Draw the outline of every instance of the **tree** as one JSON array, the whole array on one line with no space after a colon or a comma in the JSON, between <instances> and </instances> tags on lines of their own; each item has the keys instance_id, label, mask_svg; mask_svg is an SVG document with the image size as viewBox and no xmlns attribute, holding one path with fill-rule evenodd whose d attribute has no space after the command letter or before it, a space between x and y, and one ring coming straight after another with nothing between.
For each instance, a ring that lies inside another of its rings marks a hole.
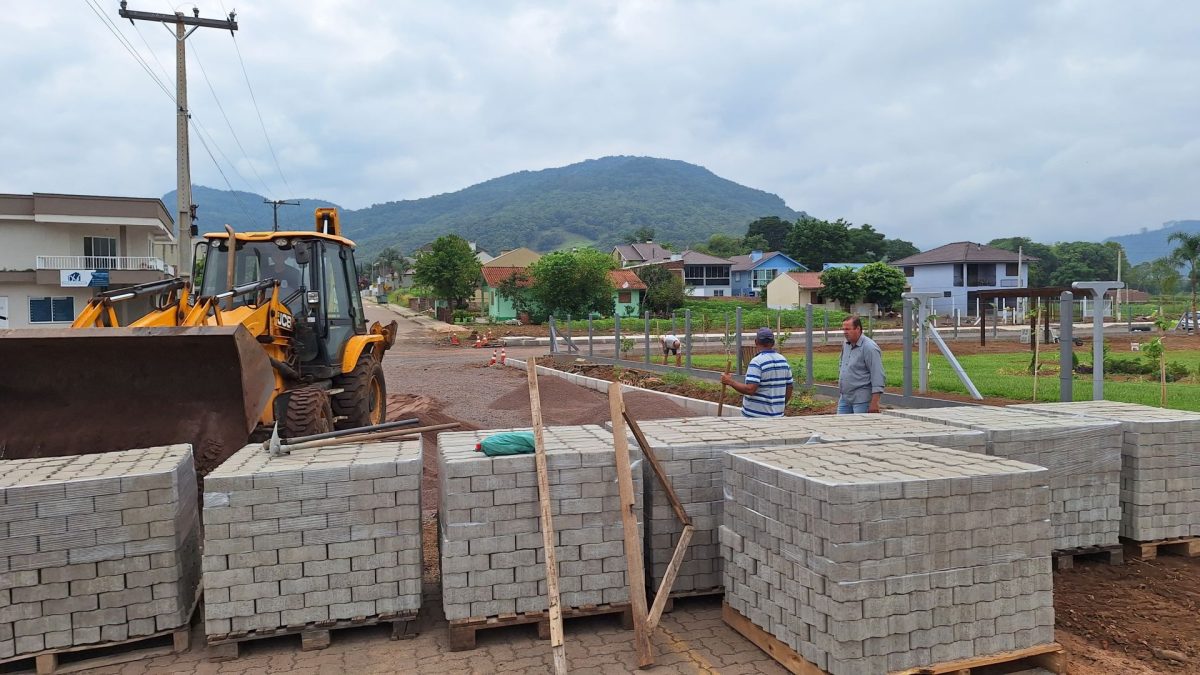
<instances>
[{"instance_id":1,"label":"tree","mask_svg":"<svg viewBox=\"0 0 1200 675\"><path fill-rule=\"evenodd\" d=\"M864 301L876 304L881 310L891 310L900 300L906 284L906 279L902 271L884 262L875 262L864 266L857 271L862 285Z\"/></svg>"},{"instance_id":2,"label":"tree","mask_svg":"<svg viewBox=\"0 0 1200 675\"><path fill-rule=\"evenodd\" d=\"M1058 268L1051 274L1050 285L1067 286L1076 281L1112 280L1116 278L1116 251L1111 247L1101 243L1077 241L1056 243L1053 250L1058 262Z\"/></svg>"},{"instance_id":3,"label":"tree","mask_svg":"<svg viewBox=\"0 0 1200 675\"><path fill-rule=\"evenodd\" d=\"M885 241L884 262L899 260L906 257L920 253L920 249L910 242L905 240L897 239L890 239Z\"/></svg>"},{"instance_id":4,"label":"tree","mask_svg":"<svg viewBox=\"0 0 1200 675\"><path fill-rule=\"evenodd\" d=\"M748 253L754 250L768 252L766 251L780 250L770 246L766 238L759 234L754 234L746 236L742 241L743 245L742 250L742 254Z\"/></svg>"},{"instance_id":5,"label":"tree","mask_svg":"<svg viewBox=\"0 0 1200 675\"><path fill-rule=\"evenodd\" d=\"M736 238L731 236L719 233L712 234L707 242L695 247L696 251L723 258L728 258L738 255L742 255L748 252L743 239Z\"/></svg>"},{"instance_id":6,"label":"tree","mask_svg":"<svg viewBox=\"0 0 1200 675\"><path fill-rule=\"evenodd\" d=\"M659 265L652 265L638 268L637 273L639 277L648 287L643 304L644 308L658 314L668 313L682 306L685 299L684 287L682 277Z\"/></svg>"},{"instance_id":7,"label":"tree","mask_svg":"<svg viewBox=\"0 0 1200 675\"><path fill-rule=\"evenodd\" d=\"M1188 277L1191 294L1191 320L1188 325L1189 334L1195 330L1197 315L1197 291L1198 275L1200 275L1200 234L1194 234L1178 231L1169 235L1167 239L1168 243L1177 245L1170 254L1171 259L1180 264L1186 264L1188 271Z\"/></svg>"},{"instance_id":8,"label":"tree","mask_svg":"<svg viewBox=\"0 0 1200 675\"><path fill-rule=\"evenodd\" d=\"M833 267L824 271L821 275L821 281L824 287L822 294L839 302L848 311L853 303L859 301L863 295L863 282L855 270L845 267Z\"/></svg>"},{"instance_id":9,"label":"tree","mask_svg":"<svg viewBox=\"0 0 1200 675\"><path fill-rule=\"evenodd\" d=\"M529 272L533 281L530 290L530 296L550 314L561 316L566 315L585 316L594 311L609 317L614 311L613 286L608 274L616 265L611 257L589 247L571 251L561 251L548 254L530 266Z\"/></svg>"},{"instance_id":10,"label":"tree","mask_svg":"<svg viewBox=\"0 0 1200 675\"><path fill-rule=\"evenodd\" d=\"M793 224L786 239L784 251L795 260L813 270L821 269L824 262L846 262L850 254L849 239L846 224L840 220L834 223L812 218L801 218Z\"/></svg>"},{"instance_id":11,"label":"tree","mask_svg":"<svg viewBox=\"0 0 1200 675\"><path fill-rule=\"evenodd\" d=\"M1052 246L1035 242L1026 237L1008 237L1010 238L993 239L987 245L1015 253L1020 252L1025 256L1031 256L1037 258L1036 262L1022 261L1029 265L1028 272L1028 286L1033 287L1043 287L1052 285L1051 281L1059 265L1059 260Z\"/></svg>"},{"instance_id":12,"label":"tree","mask_svg":"<svg viewBox=\"0 0 1200 675\"><path fill-rule=\"evenodd\" d=\"M380 275L392 275L397 276L402 274L405 270L406 262L401 250L398 247L390 246L383 249L374 259L372 263L372 268Z\"/></svg>"},{"instance_id":13,"label":"tree","mask_svg":"<svg viewBox=\"0 0 1200 675\"><path fill-rule=\"evenodd\" d=\"M865 261L882 261L886 256L887 248L885 242L886 236L876 231L870 224L863 224L859 228L847 228L847 238L848 254L851 260L856 262Z\"/></svg>"},{"instance_id":14,"label":"tree","mask_svg":"<svg viewBox=\"0 0 1200 675\"><path fill-rule=\"evenodd\" d=\"M656 233L654 227L643 226L631 232L626 232L623 238L624 243L631 244L649 242L653 241Z\"/></svg>"},{"instance_id":15,"label":"tree","mask_svg":"<svg viewBox=\"0 0 1200 675\"><path fill-rule=\"evenodd\" d=\"M766 242L765 251L778 251L783 250L792 225L789 221L783 220L776 216L769 216L760 218L750 223L747 228L746 236L762 235Z\"/></svg>"},{"instance_id":16,"label":"tree","mask_svg":"<svg viewBox=\"0 0 1200 675\"><path fill-rule=\"evenodd\" d=\"M474 291L480 275L481 266L468 242L458 235L447 235L438 238L431 246L430 250L419 255L414 264L414 281L419 284L429 286L437 299L445 300L448 304L459 305Z\"/></svg>"}]
</instances>

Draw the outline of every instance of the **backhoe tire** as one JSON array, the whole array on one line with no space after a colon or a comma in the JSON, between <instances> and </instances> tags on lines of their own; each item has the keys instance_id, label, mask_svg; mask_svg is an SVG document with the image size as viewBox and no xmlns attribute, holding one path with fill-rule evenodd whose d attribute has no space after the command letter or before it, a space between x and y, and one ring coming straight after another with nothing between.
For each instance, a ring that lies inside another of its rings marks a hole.
<instances>
[{"instance_id":1,"label":"backhoe tire","mask_svg":"<svg viewBox=\"0 0 1200 675\"><path fill-rule=\"evenodd\" d=\"M364 352L359 358L354 369L346 374L333 378L333 387L342 389L342 393L334 394L331 398L331 405L335 416L344 417L335 423L335 428L339 430L381 424L386 421L386 383L381 363L369 352Z\"/></svg>"},{"instance_id":2,"label":"backhoe tire","mask_svg":"<svg viewBox=\"0 0 1200 675\"><path fill-rule=\"evenodd\" d=\"M284 438L292 438L329 432L333 430L333 415L329 396L326 391L315 387L305 387L291 391L284 417L280 422L280 436Z\"/></svg>"}]
</instances>

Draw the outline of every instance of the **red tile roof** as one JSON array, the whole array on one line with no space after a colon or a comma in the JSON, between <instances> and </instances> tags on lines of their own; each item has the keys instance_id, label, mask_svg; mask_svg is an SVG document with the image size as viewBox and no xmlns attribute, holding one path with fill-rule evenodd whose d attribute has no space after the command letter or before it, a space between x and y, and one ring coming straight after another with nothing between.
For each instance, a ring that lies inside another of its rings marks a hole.
<instances>
[{"instance_id":1,"label":"red tile roof","mask_svg":"<svg viewBox=\"0 0 1200 675\"><path fill-rule=\"evenodd\" d=\"M617 290L647 290L648 286L631 270L625 269L617 269L609 272L609 276L614 285Z\"/></svg>"},{"instance_id":2,"label":"red tile roof","mask_svg":"<svg viewBox=\"0 0 1200 675\"><path fill-rule=\"evenodd\" d=\"M1018 254L1010 251L967 241L952 243L898 260L890 261L891 265L899 267L953 263L982 263L995 262L999 263L1018 262ZM1038 258L1025 254L1021 260L1025 262L1037 262Z\"/></svg>"},{"instance_id":3,"label":"red tile roof","mask_svg":"<svg viewBox=\"0 0 1200 675\"><path fill-rule=\"evenodd\" d=\"M788 276L795 280L798 284L800 288L809 289L819 289L824 287L821 281L821 272L788 272Z\"/></svg>"},{"instance_id":4,"label":"red tile roof","mask_svg":"<svg viewBox=\"0 0 1200 675\"><path fill-rule=\"evenodd\" d=\"M482 267L481 269L484 280L488 286L495 288L515 275L524 277L519 282L518 286L525 287L529 287L532 282L525 267Z\"/></svg>"}]
</instances>

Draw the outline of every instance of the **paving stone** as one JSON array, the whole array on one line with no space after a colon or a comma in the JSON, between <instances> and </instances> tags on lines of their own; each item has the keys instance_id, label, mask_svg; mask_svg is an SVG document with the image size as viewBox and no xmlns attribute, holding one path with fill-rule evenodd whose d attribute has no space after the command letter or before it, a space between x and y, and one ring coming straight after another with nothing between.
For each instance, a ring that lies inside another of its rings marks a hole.
<instances>
[{"instance_id":1,"label":"paving stone","mask_svg":"<svg viewBox=\"0 0 1200 675\"><path fill-rule=\"evenodd\" d=\"M831 675L906 670L950 659L984 655L1053 642L1053 626L1049 471L1027 463L904 440L873 440L731 451L724 458L724 512L718 538L724 561L725 600L735 609ZM942 524L929 534L865 527L866 523L927 520L930 501L964 497L942 508Z\"/></svg>"},{"instance_id":2,"label":"paving stone","mask_svg":"<svg viewBox=\"0 0 1200 675\"><path fill-rule=\"evenodd\" d=\"M493 616L502 612L546 610L544 554L540 524L534 455L488 457L474 450L480 440L499 431L530 431L527 429L446 432L438 435L440 495L440 529L443 577L443 606L447 619ZM564 606L629 602L612 435L597 425L548 427L544 429L553 521L557 539L556 554L559 562L561 599ZM629 449L634 468L635 515L642 521L640 453L635 445Z\"/></svg>"},{"instance_id":3,"label":"paving stone","mask_svg":"<svg viewBox=\"0 0 1200 675\"><path fill-rule=\"evenodd\" d=\"M149 624L175 629L190 619L191 599L196 597L200 568L196 481L190 445L169 446L89 455L0 461L0 532L9 535L0 539L0 586L0 655L13 656L36 651L123 640L137 633L129 626L129 615L150 603ZM126 591L128 575L148 574L151 551L171 552L188 563L156 569L154 581L172 600L156 605L150 587L143 592ZM188 598L187 604L173 598Z\"/></svg>"},{"instance_id":4,"label":"paving stone","mask_svg":"<svg viewBox=\"0 0 1200 675\"><path fill-rule=\"evenodd\" d=\"M388 442L337 446L297 451L283 457L270 457L258 443L246 446L205 478L204 510L206 559L221 556L205 570L205 627L209 635L317 621L349 619L377 614L382 606L417 610L420 605L421 564L419 551L420 501L421 454L418 442ZM387 570L390 579L377 583L376 571ZM401 562L396 548L412 553Z\"/></svg>"}]
</instances>

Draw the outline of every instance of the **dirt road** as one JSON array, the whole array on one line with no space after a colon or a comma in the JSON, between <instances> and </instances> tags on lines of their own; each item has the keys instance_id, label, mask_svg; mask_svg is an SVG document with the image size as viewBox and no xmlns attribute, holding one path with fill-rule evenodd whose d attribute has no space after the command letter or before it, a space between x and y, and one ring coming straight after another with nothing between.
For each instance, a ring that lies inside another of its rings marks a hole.
<instances>
[{"instance_id":1,"label":"dirt road","mask_svg":"<svg viewBox=\"0 0 1200 675\"><path fill-rule=\"evenodd\" d=\"M1166 557L1156 561L1130 563L1120 568L1092 562L1077 562L1075 569L1055 574L1055 598L1059 640L1068 647L1072 675L1113 675L1117 673L1187 673L1200 671L1196 664L1200 656L1200 560ZM401 336L384 361L392 403L390 417L418 415L424 424L455 420L474 428L495 428L530 425L527 379L522 369L486 367L492 350L439 346L437 338L424 327L401 318ZM601 423L610 417L605 395L545 376L539 381L546 424ZM683 409L657 402L651 395L625 397L631 410L641 418L687 416ZM508 356L522 359L545 354L546 347L509 348ZM383 308L371 307L368 317L388 321L396 317ZM436 504L436 482L427 482L426 505ZM433 456L426 456L427 478L432 478ZM725 627L718 625L711 630L718 633Z\"/></svg>"}]
</instances>

